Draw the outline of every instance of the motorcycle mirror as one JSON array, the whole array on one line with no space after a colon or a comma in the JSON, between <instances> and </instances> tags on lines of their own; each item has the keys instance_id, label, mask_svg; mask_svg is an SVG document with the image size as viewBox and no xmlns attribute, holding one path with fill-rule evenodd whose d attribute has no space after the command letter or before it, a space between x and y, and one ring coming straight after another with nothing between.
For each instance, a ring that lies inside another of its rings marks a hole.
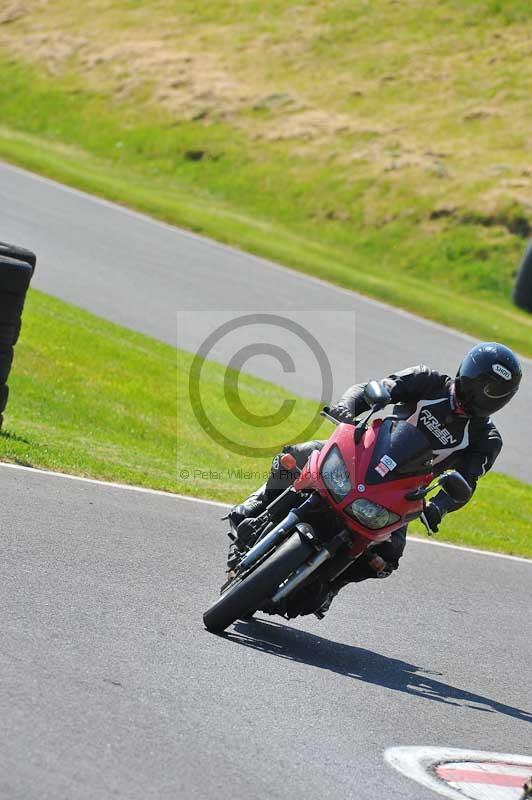
<instances>
[{"instance_id":1,"label":"motorcycle mirror","mask_svg":"<svg viewBox=\"0 0 532 800\"><path fill-rule=\"evenodd\" d=\"M470 486L460 473L454 470L446 473L440 478L439 482L442 489L454 500L461 503L467 502L470 498L472 494L472 490Z\"/></svg>"},{"instance_id":2,"label":"motorcycle mirror","mask_svg":"<svg viewBox=\"0 0 532 800\"><path fill-rule=\"evenodd\" d=\"M386 386L374 380L367 383L364 390L364 398L370 407L375 408L384 408L391 400L390 392Z\"/></svg>"}]
</instances>

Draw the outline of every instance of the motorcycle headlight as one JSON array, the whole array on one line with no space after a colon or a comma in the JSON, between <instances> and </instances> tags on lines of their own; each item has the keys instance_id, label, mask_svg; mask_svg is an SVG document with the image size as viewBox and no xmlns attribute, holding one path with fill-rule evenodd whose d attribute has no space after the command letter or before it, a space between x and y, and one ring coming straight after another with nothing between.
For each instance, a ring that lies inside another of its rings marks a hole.
<instances>
[{"instance_id":1,"label":"motorcycle headlight","mask_svg":"<svg viewBox=\"0 0 532 800\"><path fill-rule=\"evenodd\" d=\"M349 505L345 510L359 522L366 527L373 530L377 530L391 525L399 520L400 516L380 505L368 500L359 498Z\"/></svg>"},{"instance_id":2,"label":"motorcycle headlight","mask_svg":"<svg viewBox=\"0 0 532 800\"><path fill-rule=\"evenodd\" d=\"M352 489L349 473L338 448L335 445L328 454L323 464L321 476L327 488L335 500L339 501L346 497Z\"/></svg>"}]
</instances>

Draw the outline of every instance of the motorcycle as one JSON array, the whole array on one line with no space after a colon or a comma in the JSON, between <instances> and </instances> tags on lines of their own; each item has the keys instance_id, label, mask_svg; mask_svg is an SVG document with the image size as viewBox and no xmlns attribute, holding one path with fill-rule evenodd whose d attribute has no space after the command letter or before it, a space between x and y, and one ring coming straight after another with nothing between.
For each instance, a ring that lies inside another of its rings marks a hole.
<instances>
[{"instance_id":1,"label":"motorcycle","mask_svg":"<svg viewBox=\"0 0 532 800\"><path fill-rule=\"evenodd\" d=\"M352 424L339 423L324 409L321 413L337 426L322 449L313 451L304 467L297 471L294 457L288 452L281 457L282 468L298 474L291 486L275 499L253 522L254 534L229 580L222 586L221 595L203 615L204 626L211 632L220 633L238 619L250 619L257 610L284 615L287 601L317 580L323 585L333 582L358 558L370 548L388 539L393 532L420 516L425 498L431 491L441 488L458 502L467 502L472 489L457 471L448 471L435 480L432 469L434 455L428 440L420 430L396 415L370 420L391 401L385 385L372 381L366 385L365 396L370 412Z\"/></svg>"}]
</instances>

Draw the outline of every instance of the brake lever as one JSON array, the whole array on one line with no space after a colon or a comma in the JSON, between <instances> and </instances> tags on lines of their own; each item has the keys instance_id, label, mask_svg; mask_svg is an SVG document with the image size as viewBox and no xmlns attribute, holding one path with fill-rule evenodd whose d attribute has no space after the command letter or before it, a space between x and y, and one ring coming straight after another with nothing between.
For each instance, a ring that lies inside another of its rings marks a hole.
<instances>
[{"instance_id":1,"label":"brake lever","mask_svg":"<svg viewBox=\"0 0 532 800\"><path fill-rule=\"evenodd\" d=\"M327 406L320 411L320 416L321 416L328 420L337 426L342 423L338 420L329 414L330 408Z\"/></svg>"},{"instance_id":2,"label":"brake lever","mask_svg":"<svg viewBox=\"0 0 532 800\"><path fill-rule=\"evenodd\" d=\"M322 416L330 421L337 426L341 424L353 425L354 427L358 424L358 420L353 417L352 421L344 420L340 420L331 414L329 413L330 409L327 405L318 413Z\"/></svg>"}]
</instances>

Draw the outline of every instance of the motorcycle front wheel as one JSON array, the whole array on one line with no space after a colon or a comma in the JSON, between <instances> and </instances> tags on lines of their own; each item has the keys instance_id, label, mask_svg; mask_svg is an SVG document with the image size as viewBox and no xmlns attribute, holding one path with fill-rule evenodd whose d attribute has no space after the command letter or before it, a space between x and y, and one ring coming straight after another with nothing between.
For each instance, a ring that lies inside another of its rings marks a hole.
<instances>
[{"instance_id":1,"label":"motorcycle front wheel","mask_svg":"<svg viewBox=\"0 0 532 800\"><path fill-rule=\"evenodd\" d=\"M288 540L283 543L249 575L229 589L209 607L203 616L204 625L210 632L220 633L238 619L251 616L261 605L272 597L280 584L315 552L311 545L300 537L298 533L294 533Z\"/></svg>"}]
</instances>

